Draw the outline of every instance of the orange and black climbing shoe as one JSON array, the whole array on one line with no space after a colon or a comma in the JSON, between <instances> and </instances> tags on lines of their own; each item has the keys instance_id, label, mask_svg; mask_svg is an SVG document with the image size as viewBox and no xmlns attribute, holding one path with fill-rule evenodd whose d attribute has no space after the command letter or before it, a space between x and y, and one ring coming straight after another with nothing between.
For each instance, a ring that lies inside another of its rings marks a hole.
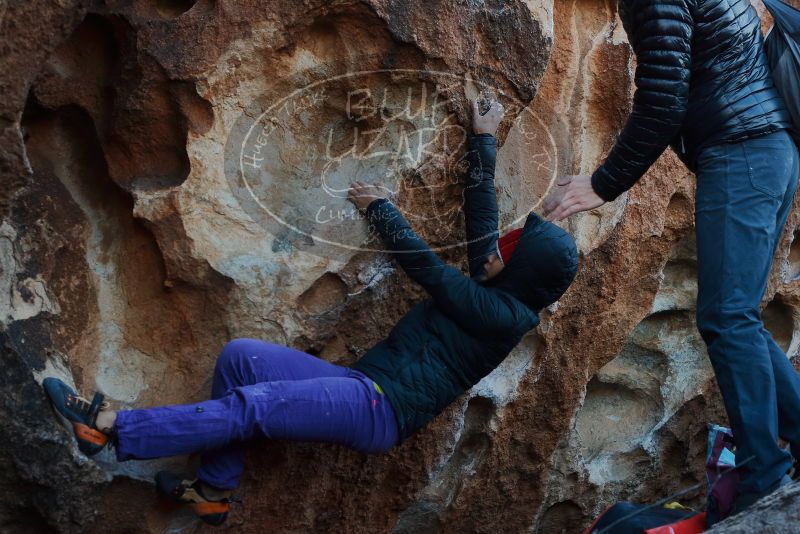
<instances>
[{"instance_id":1,"label":"orange and black climbing shoe","mask_svg":"<svg viewBox=\"0 0 800 534\"><path fill-rule=\"evenodd\" d=\"M227 518L231 503L240 501L234 497L227 497L217 500L208 499L203 493L201 480L185 480L167 471L159 471L155 478L158 492L173 502L181 504L188 505L195 514L206 523L213 526L221 526Z\"/></svg>"},{"instance_id":2,"label":"orange and black climbing shoe","mask_svg":"<svg viewBox=\"0 0 800 534\"><path fill-rule=\"evenodd\" d=\"M100 452L109 443L109 436L97 429L95 424L98 412L108 407L108 403L104 401L104 395L96 392L91 402L81 397L69 386L61 380L51 377L44 379L42 385L52 405L57 412L71 423L80 450L88 456L92 456Z\"/></svg>"}]
</instances>

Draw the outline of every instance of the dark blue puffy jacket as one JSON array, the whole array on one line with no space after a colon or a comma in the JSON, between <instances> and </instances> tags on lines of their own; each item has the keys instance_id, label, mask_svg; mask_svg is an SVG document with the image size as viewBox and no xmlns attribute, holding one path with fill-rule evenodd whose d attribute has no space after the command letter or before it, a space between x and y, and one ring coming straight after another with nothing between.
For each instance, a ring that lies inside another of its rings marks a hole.
<instances>
[{"instance_id":1,"label":"dark blue puffy jacket","mask_svg":"<svg viewBox=\"0 0 800 534\"><path fill-rule=\"evenodd\" d=\"M593 189L605 200L612 200L631 187L647 170L670 144L690 169L695 170L696 157L703 148L716 144L738 141L791 127L790 116L774 86L764 49L759 17L748 0L619 0L619 13L637 59L635 82L637 87L630 117L606 161L592 176Z\"/></svg>"},{"instance_id":2,"label":"dark blue puffy jacket","mask_svg":"<svg viewBox=\"0 0 800 534\"><path fill-rule=\"evenodd\" d=\"M368 206L367 217L397 261L410 277L426 289L432 298L414 306L397 324L387 338L368 351L354 366L379 384L388 397L397 416L400 433L404 439L426 424L461 394L498 366L528 331L538 324L538 311L557 300L572 282L577 270L578 257L573 238L558 227L532 214L527 219L519 244L502 272L496 277L482 284L443 262L411 228L397 208L390 201L378 200ZM498 220L494 181L496 150L494 136L483 135L470 137L469 170L464 192L467 244L471 276L480 275L486 256L494 253L498 232Z\"/></svg>"}]
</instances>

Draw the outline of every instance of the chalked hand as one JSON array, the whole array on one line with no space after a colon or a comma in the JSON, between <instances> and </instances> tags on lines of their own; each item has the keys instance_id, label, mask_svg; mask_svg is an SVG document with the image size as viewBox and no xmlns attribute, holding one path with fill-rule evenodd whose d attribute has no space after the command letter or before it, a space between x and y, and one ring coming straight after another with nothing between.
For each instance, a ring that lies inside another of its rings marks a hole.
<instances>
[{"instance_id":1,"label":"chalked hand","mask_svg":"<svg viewBox=\"0 0 800 534\"><path fill-rule=\"evenodd\" d=\"M495 101L490 102L488 109L485 113L481 114L481 105L478 99L473 101L473 132L476 134L495 134L504 114L504 108L499 102Z\"/></svg>"},{"instance_id":2,"label":"chalked hand","mask_svg":"<svg viewBox=\"0 0 800 534\"><path fill-rule=\"evenodd\" d=\"M377 199L388 198L386 190L378 186L358 181L354 181L350 186L348 193L348 200L354 204L358 211L365 212L370 203Z\"/></svg>"}]
</instances>

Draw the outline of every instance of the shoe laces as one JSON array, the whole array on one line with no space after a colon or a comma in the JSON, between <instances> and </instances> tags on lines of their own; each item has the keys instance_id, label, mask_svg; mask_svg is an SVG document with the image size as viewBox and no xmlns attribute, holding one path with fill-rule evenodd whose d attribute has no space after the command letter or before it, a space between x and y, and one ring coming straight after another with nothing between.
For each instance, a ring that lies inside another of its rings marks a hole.
<instances>
[{"instance_id":1,"label":"shoe laces","mask_svg":"<svg viewBox=\"0 0 800 534\"><path fill-rule=\"evenodd\" d=\"M85 398L79 395L67 394L67 406L76 408L84 412L88 412L91 407L91 402ZM110 408L110 404L108 401L104 401L99 404L99 411L106 410Z\"/></svg>"}]
</instances>

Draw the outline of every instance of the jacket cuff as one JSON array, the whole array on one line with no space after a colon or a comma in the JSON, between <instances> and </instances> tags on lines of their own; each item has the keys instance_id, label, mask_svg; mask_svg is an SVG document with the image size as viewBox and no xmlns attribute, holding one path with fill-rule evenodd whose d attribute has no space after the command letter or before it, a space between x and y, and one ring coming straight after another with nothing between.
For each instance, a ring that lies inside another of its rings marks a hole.
<instances>
[{"instance_id":1,"label":"jacket cuff","mask_svg":"<svg viewBox=\"0 0 800 534\"><path fill-rule=\"evenodd\" d=\"M383 205L390 202L390 200L386 198L379 198L374 200L370 203L366 209L365 213L367 220L372 221L373 218L378 212Z\"/></svg>"},{"instance_id":2,"label":"jacket cuff","mask_svg":"<svg viewBox=\"0 0 800 534\"><path fill-rule=\"evenodd\" d=\"M622 192L610 184L611 178L603 165L595 171L591 177L591 184L594 192L606 202L610 202L616 199Z\"/></svg>"}]
</instances>

